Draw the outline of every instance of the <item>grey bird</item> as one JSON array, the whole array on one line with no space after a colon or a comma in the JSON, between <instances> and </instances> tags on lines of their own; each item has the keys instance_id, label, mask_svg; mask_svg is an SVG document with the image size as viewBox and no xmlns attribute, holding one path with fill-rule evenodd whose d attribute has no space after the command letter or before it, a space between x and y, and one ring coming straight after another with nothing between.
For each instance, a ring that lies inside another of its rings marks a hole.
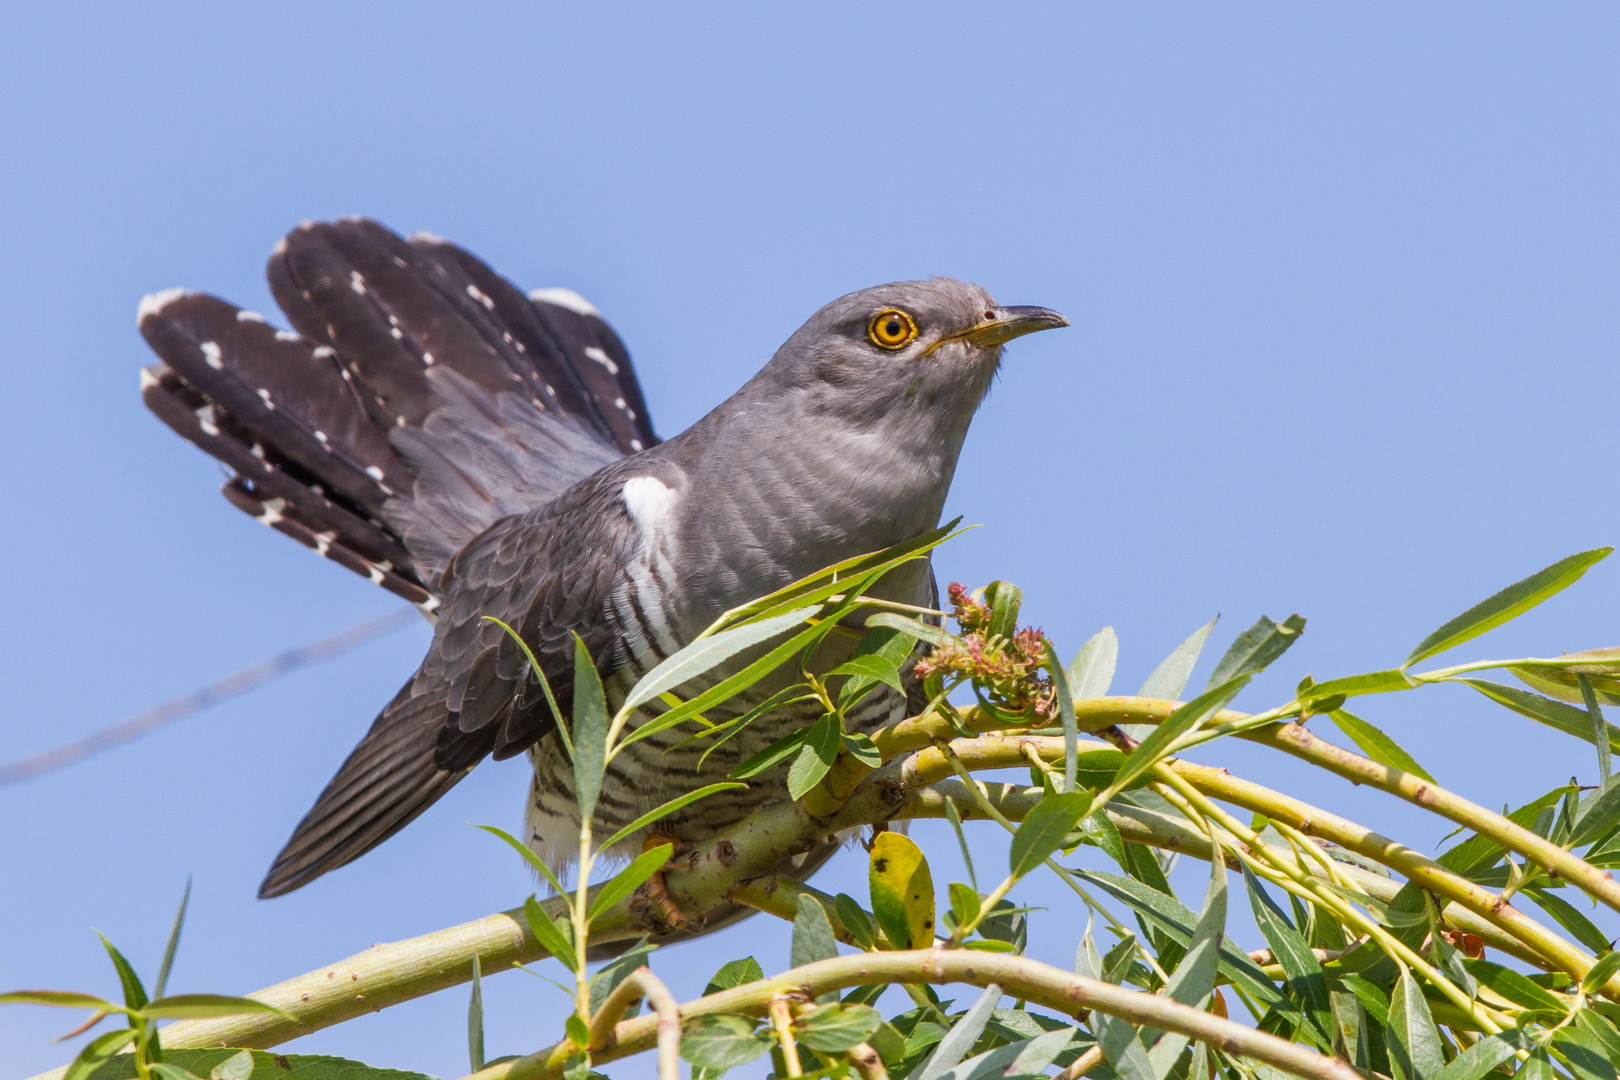
<instances>
[{"instance_id":1,"label":"grey bird","mask_svg":"<svg viewBox=\"0 0 1620 1080\"><path fill-rule=\"evenodd\" d=\"M969 423L991 384L1007 340L1068 322L1049 308L998 306L981 287L947 278L888 284L843 295L816 312L745 386L678 437L657 440L625 347L592 306L568 289L523 293L464 250L428 234L404 240L370 220L302 225L278 245L267 270L273 293L294 329L274 330L259 316L207 295L171 289L142 301L138 325L163 362L142 372L145 403L164 421L234 471L222 491L235 506L418 605L435 625L425 660L386 706L275 859L259 895L277 897L359 857L413 820L485 758L529 753L535 769L526 809L526 842L558 867L575 854L579 812L552 713L515 642L484 615L507 621L533 650L566 717L572 700L573 633L586 643L614 705L640 677L729 609L837 561L905 541L937 526ZM674 796L711 782L816 715L791 707L754 723L703 761L677 728L636 743L610 764L597 807L597 827L611 833ZM708 840L762 804L787 797L784 768L659 821L657 833L680 842ZM851 724L867 732L904 716L906 697L886 687L863 698ZM937 593L926 563L884 579L884 596L929 606ZM718 722L741 714L784 683L768 679L708 717Z\"/></svg>"}]
</instances>

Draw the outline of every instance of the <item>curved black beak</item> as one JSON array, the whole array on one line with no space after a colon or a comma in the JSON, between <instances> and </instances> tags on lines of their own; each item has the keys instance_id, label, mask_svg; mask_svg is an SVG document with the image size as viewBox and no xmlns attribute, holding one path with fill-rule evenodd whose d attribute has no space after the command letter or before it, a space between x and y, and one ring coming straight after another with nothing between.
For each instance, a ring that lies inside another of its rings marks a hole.
<instances>
[{"instance_id":1,"label":"curved black beak","mask_svg":"<svg viewBox=\"0 0 1620 1080\"><path fill-rule=\"evenodd\" d=\"M1018 337L1045 330L1070 326L1069 320L1052 309L1036 306L1009 306L995 308L987 312L985 319L960 336L979 347L999 345Z\"/></svg>"}]
</instances>

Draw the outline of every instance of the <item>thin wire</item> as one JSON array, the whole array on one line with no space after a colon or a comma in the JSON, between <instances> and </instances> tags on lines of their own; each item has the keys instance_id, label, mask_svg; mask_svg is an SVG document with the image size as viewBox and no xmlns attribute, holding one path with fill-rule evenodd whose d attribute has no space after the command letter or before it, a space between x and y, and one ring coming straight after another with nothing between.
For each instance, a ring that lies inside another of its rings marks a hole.
<instances>
[{"instance_id":1,"label":"thin wire","mask_svg":"<svg viewBox=\"0 0 1620 1080\"><path fill-rule=\"evenodd\" d=\"M417 610L407 607L367 620L331 636L285 652L241 670L196 691L149 708L111 726L78 739L0 766L0 786L20 782L64 767L148 733L302 667L343 653L367 642L417 622Z\"/></svg>"}]
</instances>

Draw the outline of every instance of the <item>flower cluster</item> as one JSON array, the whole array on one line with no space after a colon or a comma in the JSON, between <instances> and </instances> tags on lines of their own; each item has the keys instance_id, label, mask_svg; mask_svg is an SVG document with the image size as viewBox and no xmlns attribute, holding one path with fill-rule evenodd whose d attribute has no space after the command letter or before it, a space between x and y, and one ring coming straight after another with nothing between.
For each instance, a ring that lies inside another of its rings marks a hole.
<instances>
[{"instance_id":1,"label":"flower cluster","mask_svg":"<svg viewBox=\"0 0 1620 1080\"><path fill-rule=\"evenodd\" d=\"M916 664L915 673L926 681L934 676L970 679L982 702L999 711L1023 718L1050 720L1056 716L1054 692L1050 678L1040 670L1046 659L1046 640L1041 629L1026 627L1003 635L992 630L995 617L992 605L985 600L986 590L970 591L960 583L952 582L947 590L953 618L961 629L960 637L951 637ZM1016 619L1017 600L1012 601L1009 630Z\"/></svg>"}]
</instances>

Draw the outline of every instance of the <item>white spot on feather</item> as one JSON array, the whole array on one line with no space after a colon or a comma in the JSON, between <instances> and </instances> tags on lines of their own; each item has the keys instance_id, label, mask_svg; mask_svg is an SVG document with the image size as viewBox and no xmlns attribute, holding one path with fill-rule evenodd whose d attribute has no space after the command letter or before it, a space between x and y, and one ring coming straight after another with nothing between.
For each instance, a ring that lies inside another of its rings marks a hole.
<instances>
[{"instance_id":1,"label":"white spot on feather","mask_svg":"<svg viewBox=\"0 0 1620 1080\"><path fill-rule=\"evenodd\" d=\"M478 289L476 285L469 283L466 287L466 291L468 295L483 305L488 309L493 310L494 306L493 300Z\"/></svg>"},{"instance_id":2,"label":"white spot on feather","mask_svg":"<svg viewBox=\"0 0 1620 1080\"><path fill-rule=\"evenodd\" d=\"M351 270L350 279L351 288L357 293L363 295L367 294L364 279L360 272Z\"/></svg>"},{"instance_id":3,"label":"white spot on feather","mask_svg":"<svg viewBox=\"0 0 1620 1080\"><path fill-rule=\"evenodd\" d=\"M298 332L289 330L278 330L275 334L276 339L280 341L297 342L302 340L301 336Z\"/></svg>"},{"instance_id":4,"label":"white spot on feather","mask_svg":"<svg viewBox=\"0 0 1620 1080\"><path fill-rule=\"evenodd\" d=\"M322 345L314 348L313 355L322 359L327 359L336 357L336 350L329 346Z\"/></svg>"},{"instance_id":5,"label":"white spot on feather","mask_svg":"<svg viewBox=\"0 0 1620 1080\"><path fill-rule=\"evenodd\" d=\"M392 337L397 340L403 340L403 332L397 327L392 327L390 332Z\"/></svg>"},{"instance_id":6,"label":"white spot on feather","mask_svg":"<svg viewBox=\"0 0 1620 1080\"><path fill-rule=\"evenodd\" d=\"M158 313L167 305L190 294L185 288L172 288L149 294L143 297L138 306L137 319L138 323L149 315L154 315Z\"/></svg>"},{"instance_id":7,"label":"white spot on feather","mask_svg":"<svg viewBox=\"0 0 1620 1080\"><path fill-rule=\"evenodd\" d=\"M199 348L208 366L217 370L222 370L222 353L218 344L212 341L205 341L199 344Z\"/></svg>"},{"instance_id":8,"label":"white spot on feather","mask_svg":"<svg viewBox=\"0 0 1620 1080\"><path fill-rule=\"evenodd\" d=\"M140 387L142 391L160 384L160 377L163 372L165 365L160 364L142 368L140 372Z\"/></svg>"},{"instance_id":9,"label":"white spot on feather","mask_svg":"<svg viewBox=\"0 0 1620 1080\"><path fill-rule=\"evenodd\" d=\"M571 289L554 287L533 290L529 294L529 300L562 307L582 315L601 317L597 308L579 294Z\"/></svg>"},{"instance_id":10,"label":"white spot on feather","mask_svg":"<svg viewBox=\"0 0 1620 1080\"><path fill-rule=\"evenodd\" d=\"M205 405L194 410L194 414L197 418L200 428L207 434L211 436L218 436L220 432L215 420L215 413L212 405Z\"/></svg>"},{"instance_id":11,"label":"white spot on feather","mask_svg":"<svg viewBox=\"0 0 1620 1080\"><path fill-rule=\"evenodd\" d=\"M384 477L383 471L378 467L374 465L368 467L364 470L366 474L375 480L381 482Z\"/></svg>"},{"instance_id":12,"label":"white spot on feather","mask_svg":"<svg viewBox=\"0 0 1620 1080\"><path fill-rule=\"evenodd\" d=\"M257 391L258 396L263 400L268 409L275 410L275 405L271 398L270 390L262 388Z\"/></svg>"},{"instance_id":13,"label":"white spot on feather","mask_svg":"<svg viewBox=\"0 0 1620 1080\"><path fill-rule=\"evenodd\" d=\"M263 511L256 519L268 526L273 526L283 519L282 510L286 504L284 499L278 497L262 503Z\"/></svg>"},{"instance_id":14,"label":"white spot on feather","mask_svg":"<svg viewBox=\"0 0 1620 1080\"><path fill-rule=\"evenodd\" d=\"M639 452L644 448L640 440L636 439L632 439L630 442L631 450Z\"/></svg>"},{"instance_id":15,"label":"white spot on feather","mask_svg":"<svg viewBox=\"0 0 1620 1080\"><path fill-rule=\"evenodd\" d=\"M435 361L431 352L424 352L422 355L422 360L425 366L432 366Z\"/></svg>"},{"instance_id":16,"label":"white spot on feather","mask_svg":"<svg viewBox=\"0 0 1620 1080\"><path fill-rule=\"evenodd\" d=\"M265 323L265 319L259 313L242 309L239 309L236 313L236 319L240 322L250 322Z\"/></svg>"},{"instance_id":17,"label":"white spot on feather","mask_svg":"<svg viewBox=\"0 0 1620 1080\"><path fill-rule=\"evenodd\" d=\"M587 346L584 351L586 357L604 366L611 375L618 375L619 369L615 362L608 356L604 350L596 346Z\"/></svg>"},{"instance_id":18,"label":"white spot on feather","mask_svg":"<svg viewBox=\"0 0 1620 1080\"><path fill-rule=\"evenodd\" d=\"M644 533L658 532L667 524L678 497L677 492L653 476L637 476L626 480L622 489L623 500L632 518Z\"/></svg>"},{"instance_id":19,"label":"white spot on feather","mask_svg":"<svg viewBox=\"0 0 1620 1080\"><path fill-rule=\"evenodd\" d=\"M325 446L328 442L328 438L324 431L319 430L315 430L313 434L316 439Z\"/></svg>"}]
</instances>

